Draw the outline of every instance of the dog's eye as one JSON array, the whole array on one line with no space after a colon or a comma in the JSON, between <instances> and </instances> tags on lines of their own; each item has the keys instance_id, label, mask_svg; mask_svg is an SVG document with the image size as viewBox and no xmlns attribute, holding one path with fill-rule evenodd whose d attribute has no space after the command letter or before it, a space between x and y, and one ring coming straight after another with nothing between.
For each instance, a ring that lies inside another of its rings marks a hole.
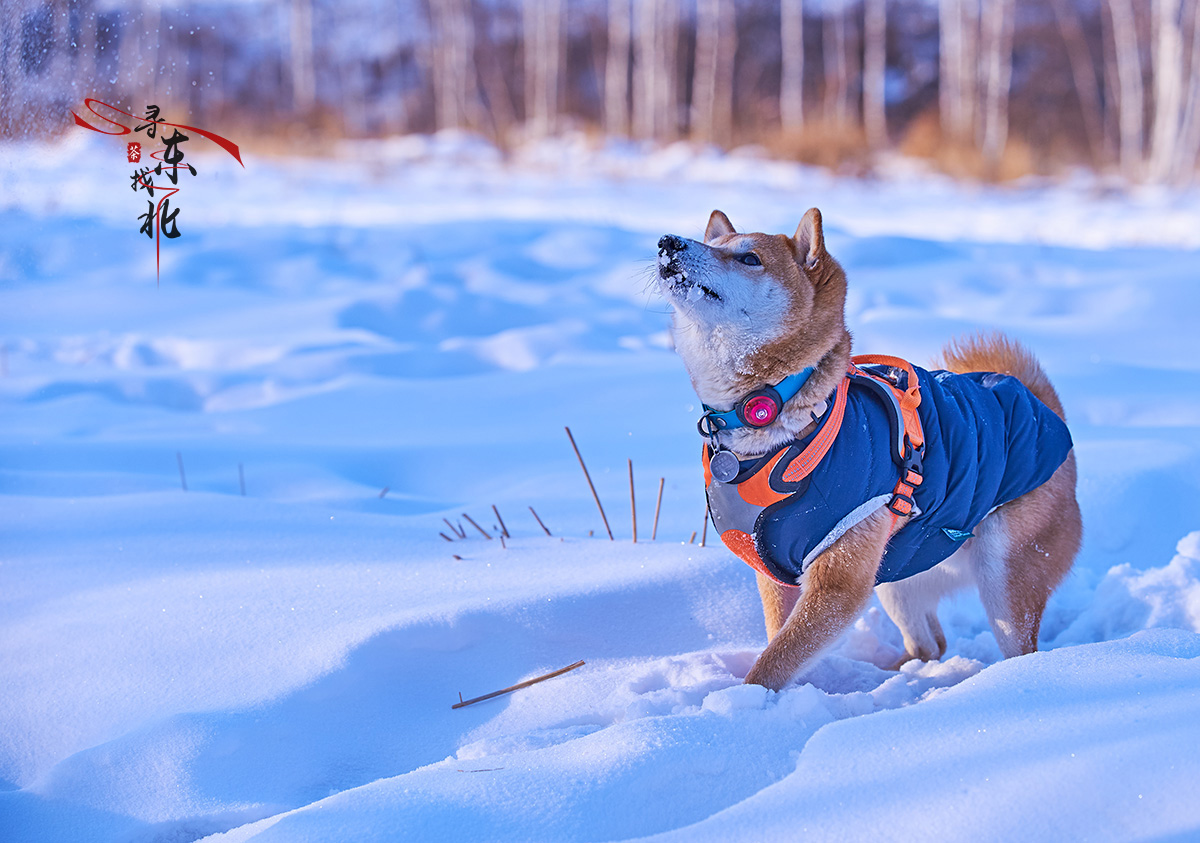
<instances>
[{"instance_id":1,"label":"dog's eye","mask_svg":"<svg viewBox=\"0 0 1200 843\"><path fill-rule=\"evenodd\" d=\"M762 262L756 254L752 253L746 253L739 256L738 260L744 264L750 266L761 266Z\"/></svg>"}]
</instances>

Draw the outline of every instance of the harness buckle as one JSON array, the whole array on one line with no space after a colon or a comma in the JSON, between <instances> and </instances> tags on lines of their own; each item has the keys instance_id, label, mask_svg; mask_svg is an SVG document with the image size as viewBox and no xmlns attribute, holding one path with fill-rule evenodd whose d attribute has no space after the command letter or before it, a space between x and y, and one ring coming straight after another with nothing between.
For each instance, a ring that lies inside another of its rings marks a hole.
<instances>
[{"instance_id":1,"label":"harness buckle","mask_svg":"<svg viewBox=\"0 0 1200 843\"><path fill-rule=\"evenodd\" d=\"M892 492L892 500L888 501L887 507L897 516L911 515L917 506L917 501L913 499L914 492L925 480L922 463L922 453L925 448L913 448L909 437L905 433L904 442L904 463L900 467L900 478Z\"/></svg>"},{"instance_id":2,"label":"harness buckle","mask_svg":"<svg viewBox=\"0 0 1200 843\"><path fill-rule=\"evenodd\" d=\"M905 451L901 468L901 475L893 491L892 498L886 506L895 515L899 517L911 515L915 508L914 490L923 483L922 449L914 448L907 434L903 437Z\"/></svg>"}]
</instances>

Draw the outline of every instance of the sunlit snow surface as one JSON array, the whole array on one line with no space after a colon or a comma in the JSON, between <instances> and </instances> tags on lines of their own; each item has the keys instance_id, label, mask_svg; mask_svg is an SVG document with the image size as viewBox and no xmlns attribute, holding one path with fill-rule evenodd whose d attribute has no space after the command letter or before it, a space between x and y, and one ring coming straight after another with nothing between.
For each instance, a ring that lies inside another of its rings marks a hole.
<instances>
[{"instance_id":1,"label":"sunlit snow surface","mask_svg":"<svg viewBox=\"0 0 1200 843\"><path fill-rule=\"evenodd\" d=\"M0 841L294 840L620 840L657 834L679 840L1186 839L1200 831L1200 399L1200 198L1196 193L1110 192L1091 182L1001 190L961 187L893 164L879 181L849 180L744 154L560 142L527 148L512 160L458 135L346 146L337 160L193 157L199 173L178 196L180 238L162 244L161 285L120 141L77 133L58 146L0 146ZM696 400L666 335L669 315L652 282L661 234L699 237L712 208L725 210L739 229L791 232L811 205L823 209L829 246L852 278L847 315L858 349L929 362L951 335L1001 328L1036 348L1064 397L1077 446L1086 541L1078 565L1047 610L1042 653L1002 663L978 601L966 594L941 608L950 648L943 661L886 671L901 646L896 628L873 605L830 653L779 694L739 684L765 640L751 571L718 546L683 543L703 525ZM586 667L507 697L452 712L449 705L581 659ZM609 542L562 427L571 425L618 538ZM482 538L461 513L493 531L495 503L513 535L506 548ZM627 457L634 461L641 543L630 543ZM666 482L657 543L648 540L659 477ZM450 545L444 516L468 531ZM546 537L527 509L532 504L555 535Z\"/></svg>"}]
</instances>

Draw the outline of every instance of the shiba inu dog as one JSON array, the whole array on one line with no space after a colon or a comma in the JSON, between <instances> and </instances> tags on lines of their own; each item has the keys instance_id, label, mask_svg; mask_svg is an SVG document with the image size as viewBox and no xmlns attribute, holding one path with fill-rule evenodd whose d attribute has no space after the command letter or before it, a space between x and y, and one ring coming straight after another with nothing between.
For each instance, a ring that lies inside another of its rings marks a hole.
<instances>
[{"instance_id":1,"label":"shiba inu dog","mask_svg":"<svg viewBox=\"0 0 1200 843\"><path fill-rule=\"evenodd\" d=\"M1034 652L1046 600L1072 565L1081 537L1074 456L1058 396L1032 353L999 334L952 343L944 349L944 371L929 372L895 358L853 357L844 315L847 275L825 248L820 211L814 208L806 213L793 236L737 232L723 212L713 211L701 242L666 234L659 242L658 285L673 306L673 341L705 410L699 424L711 518L726 545L755 568L769 642L745 679L778 690L847 628L865 607L874 588L904 637L905 659L940 659L947 645L935 612L942 595L974 582L1004 657Z\"/></svg>"}]
</instances>

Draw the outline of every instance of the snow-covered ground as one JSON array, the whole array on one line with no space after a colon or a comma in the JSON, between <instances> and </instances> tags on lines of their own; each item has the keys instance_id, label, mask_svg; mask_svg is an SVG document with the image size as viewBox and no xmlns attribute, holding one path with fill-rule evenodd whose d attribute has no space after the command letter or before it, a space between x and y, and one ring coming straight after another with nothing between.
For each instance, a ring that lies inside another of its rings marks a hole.
<instances>
[{"instance_id":1,"label":"snow-covered ground","mask_svg":"<svg viewBox=\"0 0 1200 843\"><path fill-rule=\"evenodd\" d=\"M181 238L163 244L161 287L120 142L76 131L59 145L0 147L0 841L48 841L621 840L656 835L675 840L1184 840L1200 836L1200 195L1112 192L1090 183L970 189L900 167L872 182L681 146L655 152L566 141L525 150L510 163L468 137L347 146L339 160L192 159L200 173L179 196ZM714 207L745 229L791 232L809 205L823 209L829 246L851 275L848 317L858 348L927 362L953 334L1002 328L1036 348L1062 392L1076 439L1086 537L1076 569L1050 603L1040 653L1002 663L977 598L967 594L942 606L948 656L887 672L901 644L895 626L873 606L832 651L780 694L739 684L765 639L751 571L716 543L686 543L703 520L696 399L668 345L666 308L648 283L660 234L698 235ZM585 667L503 698L452 711L451 704L580 660ZM577 438L618 539L608 541L562 426ZM640 542L631 543L627 457L634 461ZM461 514L493 531L495 504L514 538L486 541ZM648 541L659 478L666 479L657 541ZM445 542L443 516L466 527L466 538Z\"/></svg>"}]
</instances>

